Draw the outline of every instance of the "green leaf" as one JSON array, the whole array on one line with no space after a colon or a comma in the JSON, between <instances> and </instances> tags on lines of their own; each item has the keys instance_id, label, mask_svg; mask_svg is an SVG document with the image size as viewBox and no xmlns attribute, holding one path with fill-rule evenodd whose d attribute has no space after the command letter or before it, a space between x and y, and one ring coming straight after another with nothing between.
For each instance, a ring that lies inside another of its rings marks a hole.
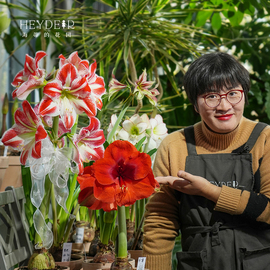
<instances>
[{"instance_id":1,"label":"green leaf","mask_svg":"<svg viewBox=\"0 0 270 270\"><path fill-rule=\"evenodd\" d=\"M212 11L202 10L204 11L200 11L197 13L196 22L196 27L202 27L211 16L212 15Z\"/></svg>"},{"instance_id":2,"label":"green leaf","mask_svg":"<svg viewBox=\"0 0 270 270\"><path fill-rule=\"evenodd\" d=\"M5 33L4 36L3 40L4 46L8 54L12 54L13 49L14 51L14 46L13 37L12 39L11 35Z\"/></svg>"},{"instance_id":3,"label":"green leaf","mask_svg":"<svg viewBox=\"0 0 270 270\"><path fill-rule=\"evenodd\" d=\"M128 16L130 19L130 15L132 10L132 0L127 0L127 8Z\"/></svg>"},{"instance_id":4,"label":"green leaf","mask_svg":"<svg viewBox=\"0 0 270 270\"><path fill-rule=\"evenodd\" d=\"M185 18L184 23L187 24L188 24L192 21L193 15L192 13L189 13L187 17Z\"/></svg>"},{"instance_id":5,"label":"green leaf","mask_svg":"<svg viewBox=\"0 0 270 270\"><path fill-rule=\"evenodd\" d=\"M124 45L126 46L128 42L130 35L130 30L131 29L127 28L124 33Z\"/></svg>"},{"instance_id":6,"label":"green leaf","mask_svg":"<svg viewBox=\"0 0 270 270\"><path fill-rule=\"evenodd\" d=\"M124 62L126 67L127 75L128 73L128 60L129 48L129 44L127 44L124 48Z\"/></svg>"},{"instance_id":7,"label":"green leaf","mask_svg":"<svg viewBox=\"0 0 270 270\"><path fill-rule=\"evenodd\" d=\"M225 0L211 0L211 2L215 5L223 4L221 3Z\"/></svg>"},{"instance_id":8,"label":"green leaf","mask_svg":"<svg viewBox=\"0 0 270 270\"><path fill-rule=\"evenodd\" d=\"M5 12L0 12L0 33L1 33L9 27L11 21L6 14L3 13Z\"/></svg>"},{"instance_id":9,"label":"green leaf","mask_svg":"<svg viewBox=\"0 0 270 270\"><path fill-rule=\"evenodd\" d=\"M100 2L101 2L115 8L115 5L116 1L112 0L100 0Z\"/></svg>"},{"instance_id":10,"label":"green leaf","mask_svg":"<svg viewBox=\"0 0 270 270\"><path fill-rule=\"evenodd\" d=\"M40 0L40 13L43 14L46 12L46 8L48 3L48 0Z\"/></svg>"},{"instance_id":11,"label":"green leaf","mask_svg":"<svg viewBox=\"0 0 270 270\"><path fill-rule=\"evenodd\" d=\"M131 17L132 17L142 11L145 7L149 1L150 0L140 0L139 3L138 1L134 7Z\"/></svg>"},{"instance_id":12,"label":"green leaf","mask_svg":"<svg viewBox=\"0 0 270 270\"><path fill-rule=\"evenodd\" d=\"M156 153L157 149L155 148L151 150L147 153L150 157L151 156L155 153Z\"/></svg>"},{"instance_id":13,"label":"green leaf","mask_svg":"<svg viewBox=\"0 0 270 270\"><path fill-rule=\"evenodd\" d=\"M143 144L146 139L146 136L145 136L138 142L137 142L135 146L138 151L140 151L141 148Z\"/></svg>"},{"instance_id":14,"label":"green leaf","mask_svg":"<svg viewBox=\"0 0 270 270\"><path fill-rule=\"evenodd\" d=\"M112 73L115 75L118 65L122 57L123 52L123 48L121 48L118 53L117 58L115 62L114 68Z\"/></svg>"},{"instance_id":15,"label":"green leaf","mask_svg":"<svg viewBox=\"0 0 270 270\"><path fill-rule=\"evenodd\" d=\"M106 223L113 223L115 219L117 213L118 212L114 210L109 212L104 212L103 217L103 222Z\"/></svg>"},{"instance_id":16,"label":"green leaf","mask_svg":"<svg viewBox=\"0 0 270 270\"><path fill-rule=\"evenodd\" d=\"M265 106L265 110L269 119L270 119L270 85L267 81L265 84L265 88L267 91Z\"/></svg>"},{"instance_id":17,"label":"green leaf","mask_svg":"<svg viewBox=\"0 0 270 270\"><path fill-rule=\"evenodd\" d=\"M152 10L153 14L155 14L166 6L170 1L168 0L159 0L161 1L157 1L156 3L157 4L152 6Z\"/></svg>"},{"instance_id":18,"label":"green leaf","mask_svg":"<svg viewBox=\"0 0 270 270\"><path fill-rule=\"evenodd\" d=\"M107 140L106 140L103 145L105 149L109 146L109 144Z\"/></svg>"},{"instance_id":19,"label":"green leaf","mask_svg":"<svg viewBox=\"0 0 270 270\"><path fill-rule=\"evenodd\" d=\"M217 32L220 28L222 24L222 21L219 13L214 13L211 20L211 24L213 29L215 33L216 35L217 33Z\"/></svg>"},{"instance_id":20,"label":"green leaf","mask_svg":"<svg viewBox=\"0 0 270 270\"><path fill-rule=\"evenodd\" d=\"M263 100L262 93L258 85L259 84L255 84L253 85L252 86L250 92L250 93L254 95L254 96L257 100L258 104L263 104Z\"/></svg>"},{"instance_id":21,"label":"green leaf","mask_svg":"<svg viewBox=\"0 0 270 270\"><path fill-rule=\"evenodd\" d=\"M128 107L128 106L124 107L123 107L118 117L114 126L112 130L108 136L107 140L110 144L112 141L112 139L115 133L117 128L122 120L122 119L124 116Z\"/></svg>"},{"instance_id":22,"label":"green leaf","mask_svg":"<svg viewBox=\"0 0 270 270\"><path fill-rule=\"evenodd\" d=\"M230 22L233 27L235 27L239 25L243 19L244 15L242 12L238 11L237 12L236 11L232 17L229 17Z\"/></svg>"},{"instance_id":23,"label":"green leaf","mask_svg":"<svg viewBox=\"0 0 270 270\"><path fill-rule=\"evenodd\" d=\"M256 0L250 0L251 5L255 7L260 10L261 8L260 2Z\"/></svg>"}]
</instances>

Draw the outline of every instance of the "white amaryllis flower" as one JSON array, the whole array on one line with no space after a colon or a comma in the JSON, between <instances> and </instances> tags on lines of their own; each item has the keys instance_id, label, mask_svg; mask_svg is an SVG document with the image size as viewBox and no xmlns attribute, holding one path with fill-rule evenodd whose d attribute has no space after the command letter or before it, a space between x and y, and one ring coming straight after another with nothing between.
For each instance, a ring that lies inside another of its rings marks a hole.
<instances>
[{"instance_id":1,"label":"white amaryllis flower","mask_svg":"<svg viewBox=\"0 0 270 270\"><path fill-rule=\"evenodd\" d=\"M123 131L125 131L128 135L129 136L128 141L135 145L138 142L144 137L146 136L147 123L143 122L142 118L137 114L134 114L130 119L126 120L122 123ZM122 132L122 137L124 134L124 132Z\"/></svg>"},{"instance_id":2,"label":"white amaryllis flower","mask_svg":"<svg viewBox=\"0 0 270 270\"><path fill-rule=\"evenodd\" d=\"M168 131L164 122L163 124L163 119L161 115L160 116L159 114L154 117L156 118L151 118L150 120L150 124L152 129L151 130L151 138L157 143L157 147L158 147L163 139L168 135Z\"/></svg>"},{"instance_id":3,"label":"white amaryllis flower","mask_svg":"<svg viewBox=\"0 0 270 270\"><path fill-rule=\"evenodd\" d=\"M128 140L129 138L129 134L120 126L118 126L115 131L113 135L112 140L113 141L121 139L124 140ZM116 114L113 114L111 117L111 121L107 130L108 136L109 138L109 136L112 131L112 130L116 123L117 119L118 118Z\"/></svg>"}]
</instances>

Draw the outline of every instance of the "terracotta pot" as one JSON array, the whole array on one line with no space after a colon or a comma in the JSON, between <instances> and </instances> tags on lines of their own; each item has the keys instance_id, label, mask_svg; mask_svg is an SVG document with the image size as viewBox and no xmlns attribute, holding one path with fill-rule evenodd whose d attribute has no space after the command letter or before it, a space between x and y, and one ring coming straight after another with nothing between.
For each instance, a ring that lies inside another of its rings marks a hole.
<instances>
[{"instance_id":1,"label":"terracotta pot","mask_svg":"<svg viewBox=\"0 0 270 270\"><path fill-rule=\"evenodd\" d=\"M7 157L9 161L9 165L6 171L2 182L0 186L0 191L4 191L7 186L13 186L14 188L22 186L22 178L21 169L20 156L7 156Z\"/></svg>"},{"instance_id":2,"label":"terracotta pot","mask_svg":"<svg viewBox=\"0 0 270 270\"><path fill-rule=\"evenodd\" d=\"M91 270L104 269L109 270L111 267L112 263L95 263L91 262L93 261L92 259L88 259L88 260L83 261L82 265L82 269L85 270ZM131 258L128 259L130 264L131 264L134 269L135 267L135 260Z\"/></svg>"},{"instance_id":3,"label":"terracotta pot","mask_svg":"<svg viewBox=\"0 0 270 270\"><path fill-rule=\"evenodd\" d=\"M84 254L86 253L87 254L89 253L89 249L90 249L91 242L87 242L83 243L72 243L72 252L73 254L77 253Z\"/></svg>"},{"instance_id":4,"label":"terracotta pot","mask_svg":"<svg viewBox=\"0 0 270 270\"><path fill-rule=\"evenodd\" d=\"M65 262L56 262L54 263L58 266L65 266L69 267L70 270L80 270L82 268L82 264L84 259L83 260L83 256L75 254L71 254L71 261Z\"/></svg>"},{"instance_id":5,"label":"terracotta pot","mask_svg":"<svg viewBox=\"0 0 270 270\"><path fill-rule=\"evenodd\" d=\"M143 250L128 250L128 252L130 256L131 259L132 257L135 261L135 267L137 267L138 259L139 257L143 257Z\"/></svg>"},{"instance_id":6,"label":"terracotta pot","mask_svg":"<svg viewBox=\"0 0 270 270\"><path fill-rule=\"evenodd\" d=\"M0 156L0 187L1 187L3 182L4 176L9 164L9 160L8 157ZM5 190L0 190L0 191L4 191Z\"/></svg>"},{"instance_id":7,"label":"terracotta pot","mask_svg":"<svg viewBox=\"0 0 270 270\"><path fill-rule=\"evenodd\" d=\"M57 266L52 270L69 270L71 269L67 266ZM16 268L13 270L28 270L28 267L27 266L24 266ZM46 270L48 269L43 269Z\"/></svg>"}]
</instances>

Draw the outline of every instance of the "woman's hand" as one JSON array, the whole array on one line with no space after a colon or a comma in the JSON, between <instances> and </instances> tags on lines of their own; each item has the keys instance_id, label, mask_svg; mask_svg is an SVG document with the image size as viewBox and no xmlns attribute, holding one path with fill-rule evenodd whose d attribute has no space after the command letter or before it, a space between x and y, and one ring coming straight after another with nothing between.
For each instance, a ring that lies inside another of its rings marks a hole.
<instances>
[{"instance_id":1,"label":"woman's hand","mask_svg":"<svg viewBox=\"0 0 270 270\"><path fill-rule=\"evenodd\" d=\"M212 184L206 179L202 177L193 175L184 171L179 171L178 174L178 178L176 177L171 176L163 177L158 177L154 178L160 183L158 184L167 184L171 186L173 188L179 191L189 195L195 195L202 196L206 198L215 202L216 203L220 194L221 190L221 188L217 186Z\"/></svg>"}]
</instances>

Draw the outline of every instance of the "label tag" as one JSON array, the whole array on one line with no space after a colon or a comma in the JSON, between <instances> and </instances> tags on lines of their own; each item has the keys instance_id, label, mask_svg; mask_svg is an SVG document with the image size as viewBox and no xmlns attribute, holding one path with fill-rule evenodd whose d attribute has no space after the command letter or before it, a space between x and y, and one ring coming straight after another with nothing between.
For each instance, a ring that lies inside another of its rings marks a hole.
<instances>
[{"instance_id":1,"label":"label tag","mask_svg":"<svg viewBox=\"0 0 270 270\"><path fill-rule=\"evenodd\" d=\"M71 259L72 243L63 243L62 259L62 262L66 262L71 260Z\"/></svg>"},{"instance_id":2,"label":"label tag","mask_svg":"<svg viewBox=\"0 0 270 270\"><path fill-rule=\"evenodd\" d=\"M145 269L146 257L139 257L138 260L137 266L137 270L144 270Z\"/></svg>"},{"instance_id":3,"label":"label tag","mask_svg":"<svg viewBox=\"0 0 270 270\"><path fill-rule=\"evenodd\" d=\"M84 233L84 228L80 227L76 228L76 234L75 243L83 243Z\"/></svg>"}]
</instances>

